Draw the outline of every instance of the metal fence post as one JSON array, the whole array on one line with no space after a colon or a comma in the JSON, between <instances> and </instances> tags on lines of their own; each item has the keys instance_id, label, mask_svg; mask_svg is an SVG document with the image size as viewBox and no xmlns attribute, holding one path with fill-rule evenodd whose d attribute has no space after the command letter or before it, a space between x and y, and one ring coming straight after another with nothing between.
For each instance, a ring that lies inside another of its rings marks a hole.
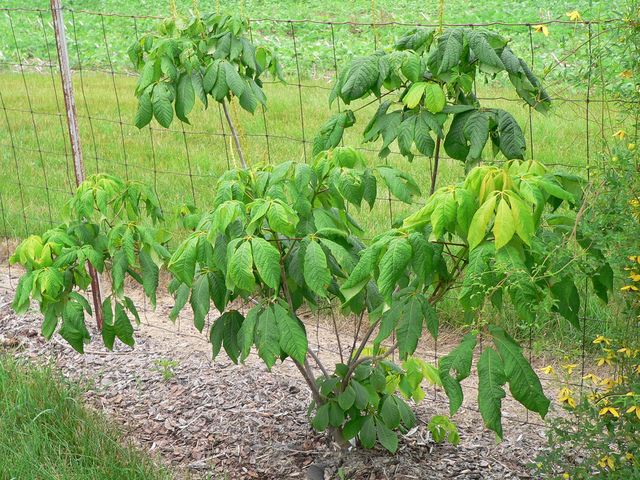
<instances>
[{"instance_id":1,"label":"metal fence post","mask_svg":"<svg viewBox=\"0 0 640 480\"><path fill-rule=\"evenodd\" d=\"M76 111L75 101L65 33L64 18L63 20L61 0L50 0L57 47L61 78L64 96L67 121L76 181L78 187L85 179L85 174L81 147L80 134ZM87 261L88 272L92 280L92 293L96 320L98 329L102 329L103 324L102 301L100 278L98 273L93 265Z\"/></svg>"}]
</instances>

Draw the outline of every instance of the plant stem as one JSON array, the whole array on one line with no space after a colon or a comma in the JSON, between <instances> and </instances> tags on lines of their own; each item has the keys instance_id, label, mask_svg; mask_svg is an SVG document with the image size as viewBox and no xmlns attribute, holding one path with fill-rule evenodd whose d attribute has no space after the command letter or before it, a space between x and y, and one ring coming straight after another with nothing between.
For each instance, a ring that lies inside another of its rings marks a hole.
<instances>
[{"instance_id":1,"label":"plant stem","mask_svg":"<svg viewBox=\"0 0 640 480\"><path fill-rule=\"evenodd\" d=\"M239 140L235 129L232 121L228 112L225 100L223 98L221 102L225 116L231 131L236 147L240 160L242 167L246 169L247 167Z\"/></svg>"},{"instance_id":2,"label":"plant stem","mask_svg":"<svg viewBox=\"0 0 640 480\"><path fill-rule=\"evenodd\" d=\"M440 148L441 142L441 138L437 136L434 157L434 164L431 181L430 195L434 195L436 183L438 173L439 159Z\"/></svg>"}]
</instances>

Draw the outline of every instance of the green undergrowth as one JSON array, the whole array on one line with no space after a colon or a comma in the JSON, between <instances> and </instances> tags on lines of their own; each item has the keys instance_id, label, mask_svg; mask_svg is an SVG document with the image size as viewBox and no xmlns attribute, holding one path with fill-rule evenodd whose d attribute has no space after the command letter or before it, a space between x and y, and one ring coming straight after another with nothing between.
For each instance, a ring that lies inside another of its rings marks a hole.
<instances>
[{"instance_id":1,"label":"green undergrowth","mask_svg":"<svg viewBox=\"0 0 640 480\"><path fill-rule=\"evenodd\" d=\"M88 407L82 400L86 387L83 383L72 383L65 379L59 370L52 364L38 365L20 361L7 354L0 353L0 478L21 480L36 479L97 479L112 480L117 478L153 480L170 479L172 475L131 444L125 433L105 417Z\"/></svg>"}]
</instances>

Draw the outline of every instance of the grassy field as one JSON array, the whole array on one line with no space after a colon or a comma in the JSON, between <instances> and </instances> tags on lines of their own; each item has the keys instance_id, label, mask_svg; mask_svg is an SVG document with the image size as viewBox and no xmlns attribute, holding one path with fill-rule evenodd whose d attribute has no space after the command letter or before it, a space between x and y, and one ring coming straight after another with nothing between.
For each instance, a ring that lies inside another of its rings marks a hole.
<instances>
[{"instance_id":1,"label":"grassy field","mask_svg":"<svg viewBox=\"0 0 640 480\"><path fill-rule=\"evenodd\" d=\"M216 177L235 163L229 130L217 107L211 108L198 117L192 113L192 125L174 123L171 130L164 130L154 122L151 129L139 130L131 124L137 103L133 95L135 77L94 73L76 77L76 91L86 174L104 172L154 185L164 209L170 211L179 204L192 203L205 208L212 198ZM0 160L5 167L0 173L2 208L6 213L0 227L9 237L22 237L27 232L39 232L49 222L58 222L60 209L69 198L75 183L64 119L58 114L62 101L58 78L40 74L2 74L0 80L5 114L0 119ZM269 84L266 88L269 108L252 116L237 107L238 123L243 133L246 152L250 162L310 161L312 141L320 125L338 108L328 109L328 82L317 79L301 88L288 84ZM484 105L508 109L514 113L528 138L533 138L533 156L548 165L586 166L586 122L583 102L558 101L551 115L545 117L534 112L529 120L529 109L514 99L513 92L503 88L485 88L478 91ZM407 170L424 189L428 189L431 165L427 158L416 158L412 164L397 154L389 157L392 163ZM370 214L363 211L360 217L365 226L375 232L391 224L389 203L383 202ZM376 104L358 111L359 122L347 133L346 144L360 145L362 130ZM442 185L456 181L463 172L461 162L444 160L439 180ZM590 133L592 139L598 136L601 113L595 102L591 106ZM375 145L364 144L370 164L383 162L376 156ZM391 206L392 215L403 214L413 207L394 202ZM583 100L580 92L563 92L577 100Z\"/></svg>"},{"instance_id":2,"label":"grassy field","mask_svg":"<svg viewBox=\"0 0 640 480\"><path fill-rule=\"evenodd\" d=\"M36 479L91 479L110 480L118 478L153 480L170 479L172 475L130 444L125 438L125 433L83 403L82 396L84 386L68 383L53 365L34 366L18 361L6 354L0 354L0 478L25 480Z\"/></svg>"}]
</instances>

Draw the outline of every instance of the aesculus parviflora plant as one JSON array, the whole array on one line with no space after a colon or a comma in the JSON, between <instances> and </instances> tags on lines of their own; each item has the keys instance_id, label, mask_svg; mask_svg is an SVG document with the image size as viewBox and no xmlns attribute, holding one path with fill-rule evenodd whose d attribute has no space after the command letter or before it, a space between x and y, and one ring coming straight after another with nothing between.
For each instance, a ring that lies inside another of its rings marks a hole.
<instances>
[{"instance_id":1,"label":"aesculus parviflora plant","mask_svg":"<svg viewBox=\"0 0 640 480\"><path fill-rule=\"evenodd\" d=\"M474 313L488 300L500 310L506 293L524 320L535 321L537 311L548 305L578 327L579 294L572 276L577 258L594 255L589 240L574 237L578 227L568 210L546 217L545 208L581 202L581 185L578 177L554 174L534 160L523 161L524 143L517 149L519 127L504 113L461 104L465 93L463 71L457 84L449 77L448 96L436 80L425 82L420 95L400 106L394 118L411 117L413 139L419 137L418 118L438 121L428 128L437 131L447 113L485 120L489 135L509 160L498 166L476 165L459 184L439 189L399 227L380 234L366 244L361 240L366 234L350 212L374 205L380 180L399 199L410 204L421 191L410 175L389 166L369 166L359 151L338 145L324 129L319 138L332 139L318 150L311 164L287 161L277 165L257 165L229 170L217 180L215 201L200 218L192 233L171 252L166 249L172 232L151 226L145 216L160 220L157 202L150 188L104 175L89 178L70 203L66 223L42 236L27 238L10 259L26 266L13 306L24 313L31 297L39 302L46 321L42 331L49 339L62 319L60 332L79 352L88 338L84 312L90 312L88 304L73 288L87 289L86 260L100 271L111 270L114 291L105 301L104 343L111 348L116 336L131 346L133 329L127 311L137 320L135 305L124 294L124 278L128 275L141 284L154 304L160 267L174 275L168 290L176 297L171 319L189 302L196 327L202 331L212 303L219 313L209 331L214 357L223 349L234 362L243 362L253 347L269 368L290 357L312 392L313 427L328 431L341 446L356 438L369 449L378 441L393 453L398 447L397 431L406 432L416 420L406 400L423 398L422 379L442 384L451 401L451 415L463 402L460 382L470 375L475 348L484 345L477 364L479 379L478 402L486 425L501 438L501 401L507 381L512 395L527 408L544 416L549 404L539 381L515 340L502 328L481 323L436 368L413 356L424 328L436 339L439 327L437 304L456 289L461 306ZM135 46L133 60L145 65L136 91L141 99L136 121L140 127L151 121L148 102L165 127L172 121L167 104L185 121L193 102L190 88L202 81L202 94L220 101L253 89L253 51L242 36L244 21L225 16L205 15L185 21L169 20L152 39L139 42L147 57ZM297 315L303 305L316 307L340 303L342 313L356 315L358 332L336 365L326 366L308 346L306 327ZM471 59L469 45L481 40L458 29L413 46L406 42L402 51L412 63L432 46L439 51L454 38L462 43L462 59ZM464 124L456 141L474 163L482 150L474 132ZM378 111L375 118L387 149L394 126L397 138L405 120L385 121L387 113ZM604 266L590 277L605 297L611 283ZM434 429L451 440L454 427L444 418ZM512 75L536 89L533 77L523 67ZM391 68L375 91L388 79L412 90ZM439 96L439 112L429 112L429 91ZM169 54L161 52L172 40L183 46ZM247 312L237 308L239 297L254 304ZM353 66L341 81L341 96L349 82ZM444 65L437 54L435 62L418 60L418 65ZM566 244L573 246L571 256L557 253ZM231 88L232 69L243 84ZM487 64L484 52L470 64ZM204 81L212 68L217 72L215 81ZM224 96L217 88L218 82L225 82ZM393 333L394 343L383 345ZM396 354L402 365L390 360ZM533 103L536 95L523 96Z\"/></svg>"}]
</instances>

